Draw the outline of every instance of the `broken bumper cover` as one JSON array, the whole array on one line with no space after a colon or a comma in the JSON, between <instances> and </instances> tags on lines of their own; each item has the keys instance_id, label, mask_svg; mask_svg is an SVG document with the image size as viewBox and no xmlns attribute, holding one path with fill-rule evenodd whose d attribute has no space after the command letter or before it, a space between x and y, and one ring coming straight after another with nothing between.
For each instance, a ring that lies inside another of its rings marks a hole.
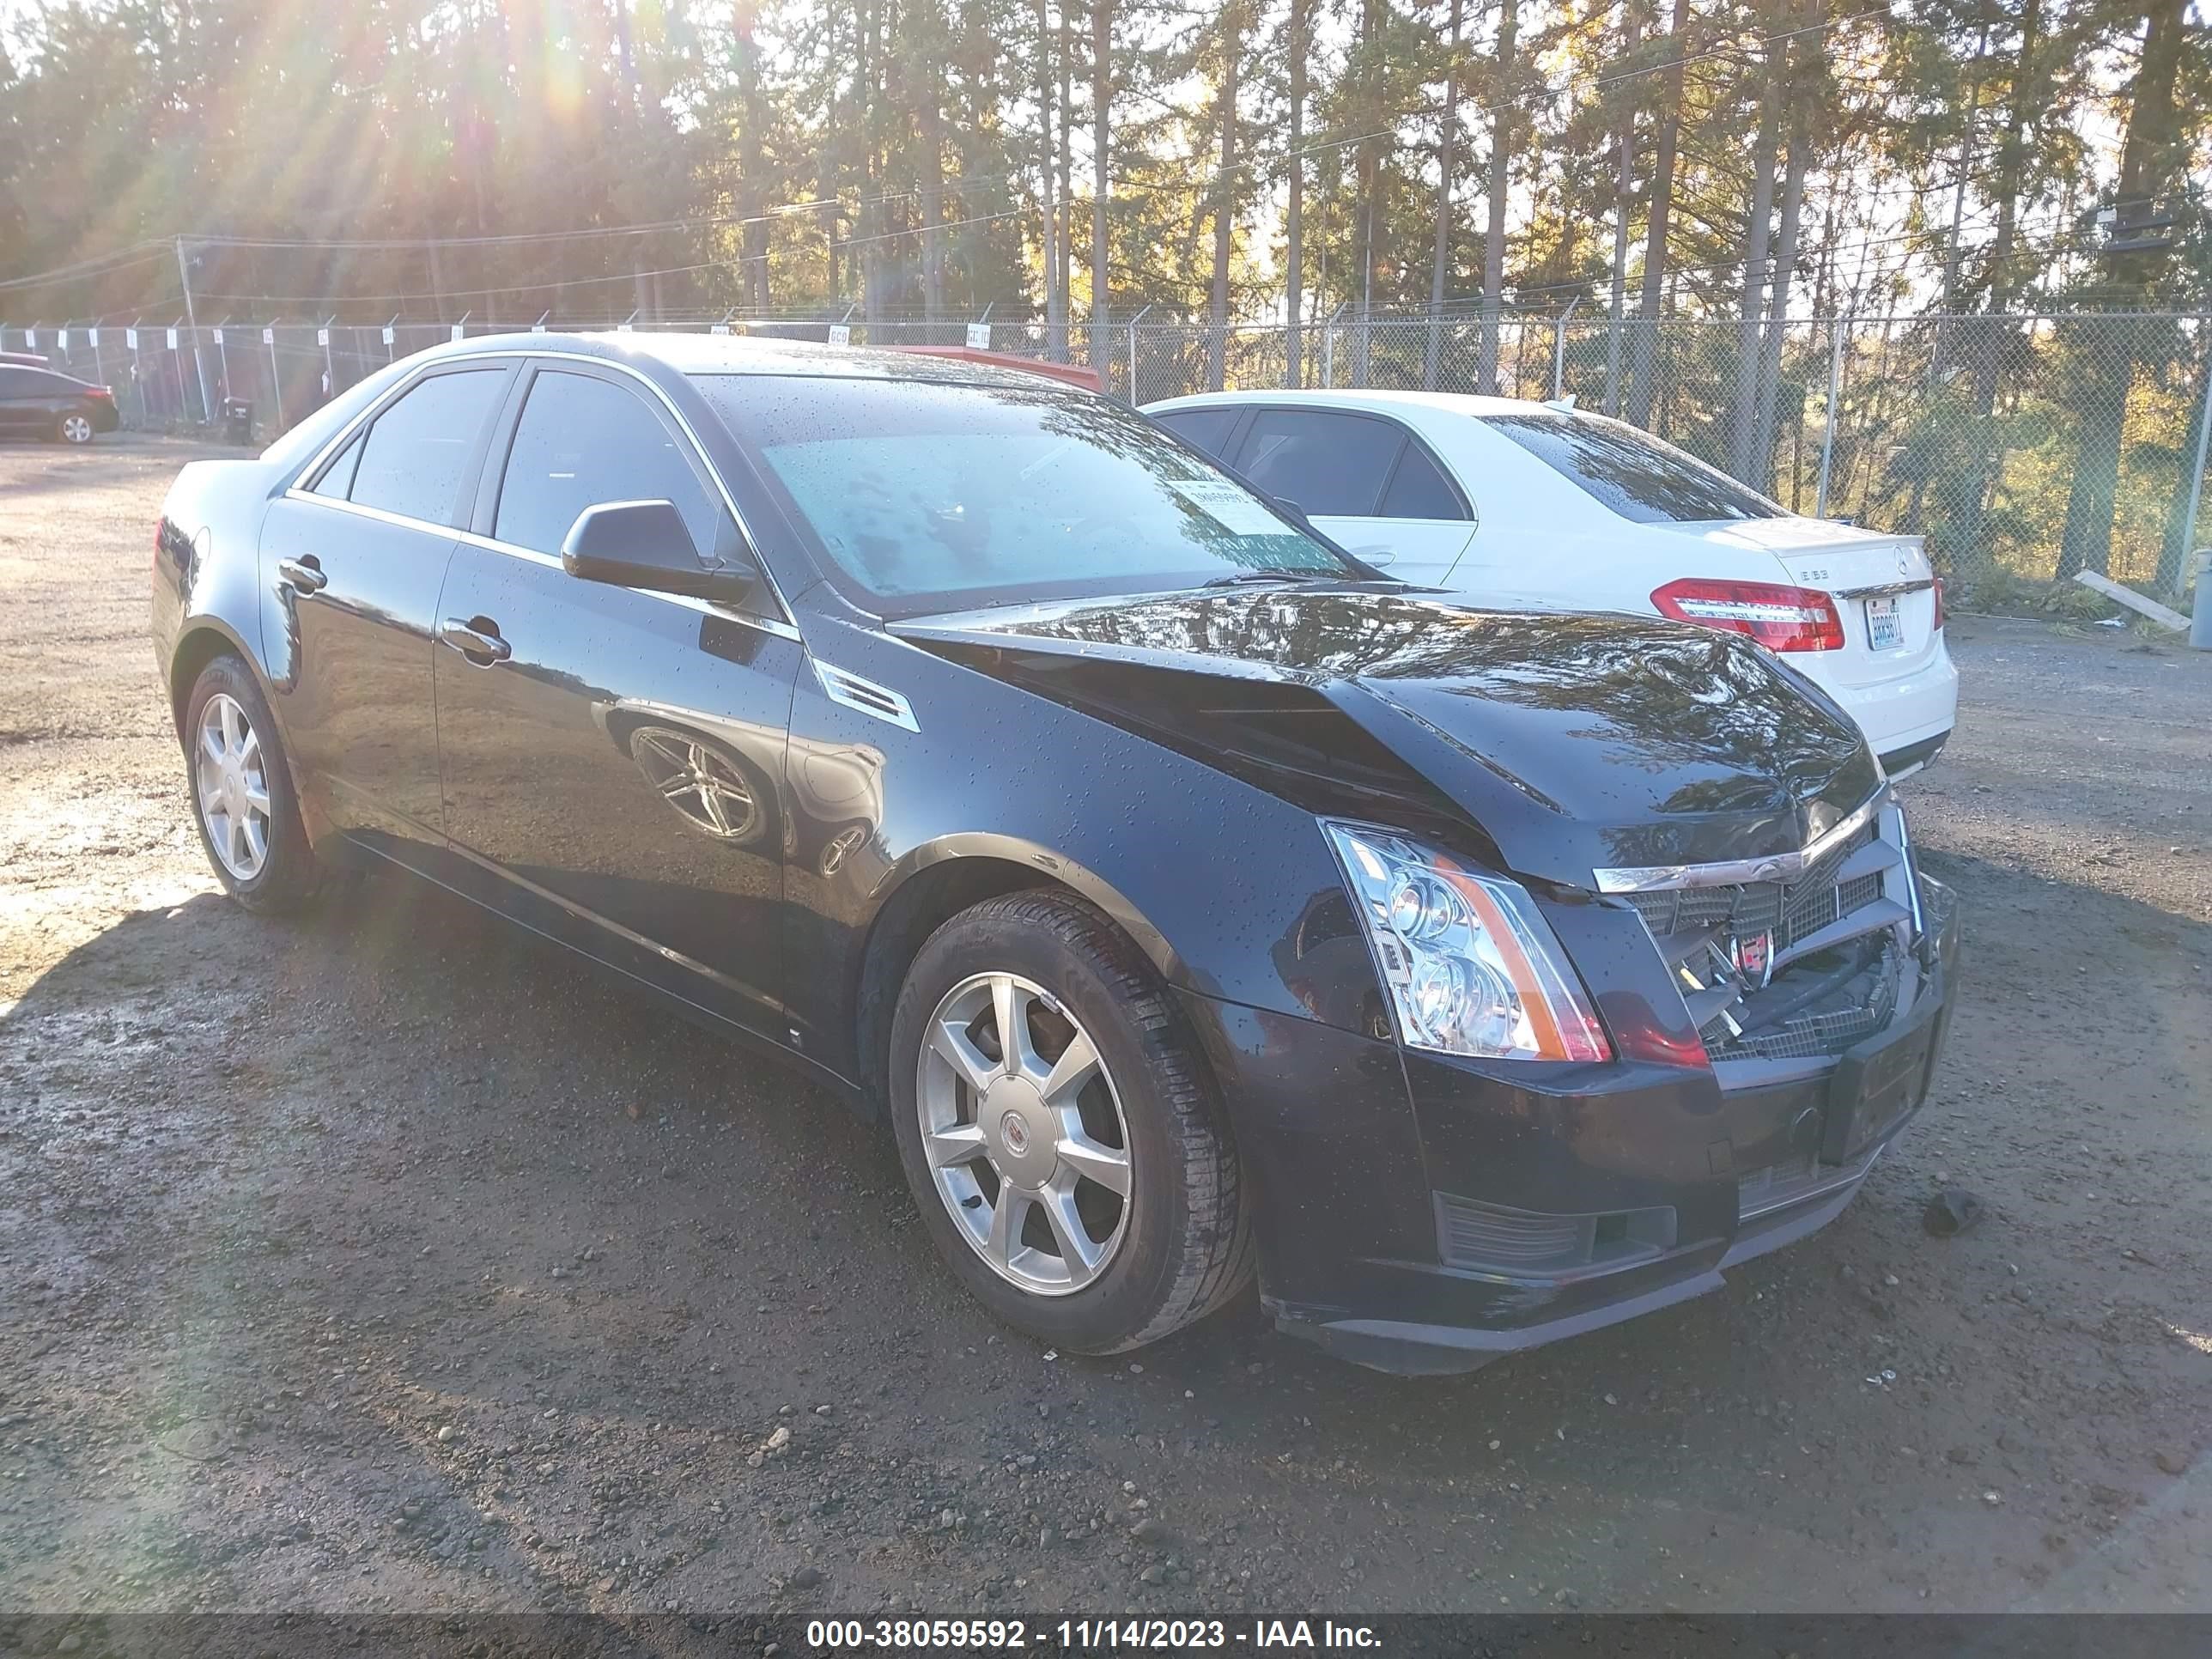
<instances>
[{"instance_id":1,"label":"broken bumper cover","mask_svg":"<svg viewBox=\"0 0 2212 1659\"><path fill-rule=\"evenodd\" d=\"M1625 1061L1536 1079L1530 1072L1403 1052L1398 1055L1419 1132L1401 1138L1382 1105L1381 1057L1371 1051L1297 1069L1279 1030L1273 1047L1286 1056L1274 1100L1291 1099L1293 1115L1245 1141L1260 1163L1262 1299L1282 1328L1358 1364L1404 1375L1468 1371L1509 1354L1617 1323L1723 1287L1727 1271L1819 1231L1846 1208L1879 1157L1923 1103L1947 1032L1957 972L1951 896L1932 881L1919 994L1881 1030L1816 1075L1723 1091L1711 1070ZM1316 1076L1339 1091L1325 1103L1311 1101Z\"/></svg>"}]
</instances>

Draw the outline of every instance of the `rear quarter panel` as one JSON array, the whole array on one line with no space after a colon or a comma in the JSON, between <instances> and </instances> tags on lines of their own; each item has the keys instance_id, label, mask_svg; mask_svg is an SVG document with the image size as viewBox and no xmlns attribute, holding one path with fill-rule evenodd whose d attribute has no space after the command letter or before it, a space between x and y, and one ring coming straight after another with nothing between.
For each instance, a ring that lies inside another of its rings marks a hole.
<instances>
[{"instance_id":1,"label":"rear quarter panel","mask_svg":"<svg viewBox=\"0 0 2212 1659\"><path fill-rule=\"evenodd\" d=\"M156 528L151 589L151 632L159 669L174 702L181 697L179 672L200 662L216 636L245 657L258 676L268 678L260 620L258 546L261 526L276 483L275 470L258 461L223 459L188 463L166 496Z\"/></svg>"}]
</instances>

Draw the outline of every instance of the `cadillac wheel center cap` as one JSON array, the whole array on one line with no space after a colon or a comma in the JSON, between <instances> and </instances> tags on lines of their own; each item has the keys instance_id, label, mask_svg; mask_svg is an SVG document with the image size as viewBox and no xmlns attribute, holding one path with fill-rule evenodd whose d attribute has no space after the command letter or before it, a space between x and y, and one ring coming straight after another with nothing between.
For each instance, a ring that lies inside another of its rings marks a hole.
<instances>
[{"instance_id":1,"label":"cadillac wheel center cap","mask_svg":"<svg viewBox=\"0 0 2212 1659\"><path fill-rule=\"evenodd\" d=\"M1013 1110L1008 1110L1002 1115L1000 1126L1004 1144L1009 1152L1018 1158L1028 1151L1029 1133L1027 1126L1020 1114Z\"/></svg>"}]
</instances>

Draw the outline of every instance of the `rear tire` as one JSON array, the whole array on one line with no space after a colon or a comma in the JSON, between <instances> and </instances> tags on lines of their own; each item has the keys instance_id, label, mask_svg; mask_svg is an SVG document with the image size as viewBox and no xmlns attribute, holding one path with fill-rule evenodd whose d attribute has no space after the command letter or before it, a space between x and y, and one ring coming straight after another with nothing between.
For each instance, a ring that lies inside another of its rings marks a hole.
<instances>
[{"instance_id":1,"label":"rear tire","mask_svg":"<svg viewBox=\"0 0 2212 1659\"><path fill-rule=\"evenodd\" d=\"M55 430L57 437L64 443L75 446L89 445L93 441L96 432L91 415L82 410L72 410L64 413L58 420Z\"/></svg>"},{"instance_id":2,"label":"rear tire","mask_svg":"<svg viewBox=\"0 0 2212 1659\"><path fill-rule=\"evenodd\" d=\"M911 967L893 1016L888 1093L902 1161L927 1231L956 1276L1000 1320L1038 1340L1096 1355L1152 1342L1221 1307L1249 1280L1254 1265L1248 1190L1224 1113L1173 999L1147 962L1103 915L1071 895L1036 890L987 900L947 921L926 942ZM1010 1007L1021 1034L1010 1066L998 1026Z\"/></svg>"},{"instance_id":3,"label":"rear tire","mask_svg":"<svg viewBox=\"0 0 2212 1659\"><path fill-rule=\"evenodd\" d=\"M322 889L325 872L307 836L273 716L252 672L235 654L218 655L200 672L186 701L183 735L193 818L216 875L229 895L246 909L260 914L283 914L305 906Z\"/></svg>"}]
</instances>

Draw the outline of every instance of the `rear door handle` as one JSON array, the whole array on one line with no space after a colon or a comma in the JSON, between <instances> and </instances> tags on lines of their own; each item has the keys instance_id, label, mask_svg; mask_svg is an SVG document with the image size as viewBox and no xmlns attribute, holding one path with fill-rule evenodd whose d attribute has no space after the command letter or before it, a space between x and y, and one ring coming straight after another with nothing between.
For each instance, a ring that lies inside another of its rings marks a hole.
<instances>
[{"instance_id":1,"label":"rear door handle","mask_svg":"<svg viewBox=\"0 0 2212 1659\"><path fill-rule=\"evenodd\" d=\"M483 617L465 619L447 618L439 632L441 640L471 660L483 665L507 660L513 655L510 645L498 634L496 623Z\"/></svg>"},{"instance_id":2,"label":"rear door handle","mask_svg":"<svg viewBox=\"0 0 2212 1659\"><path fill-rule=\"evenodd\" d=\"M299 559L286 558L279 561L276 568L282 580L302 593L317 592L325 587L328 580L313 555Z\"/></svg>"}]
</instances>

